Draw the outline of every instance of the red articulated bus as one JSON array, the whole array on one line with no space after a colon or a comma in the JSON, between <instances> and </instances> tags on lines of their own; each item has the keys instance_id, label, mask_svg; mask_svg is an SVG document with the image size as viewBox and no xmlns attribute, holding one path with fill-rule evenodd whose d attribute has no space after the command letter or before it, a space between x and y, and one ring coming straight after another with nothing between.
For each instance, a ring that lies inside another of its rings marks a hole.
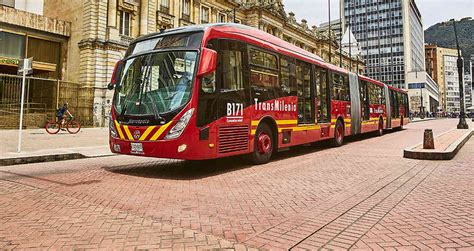
<instances>
[{"instance_id":1,"label":"red articulated bus","mask_svg":"<svg viewBox=\"0 0 474 251\"><path fill-rule=\"evenodd\" d=\"M191 160L211 159L243 154L249 154L254 163L261 164L269 161L273 153L294 146L329 139L337 146L342 145L345 136L371 132L382 134L384 129L401 127L408 123L408 100L406 92L365 77L354 74L325 62L317 56L258 29L236 24L212 24L177 28L141 37L132 42L123 60L117 62L109 89L115 89L110 127L110 148L113 153Z\"/></svg>"}]
</instances>

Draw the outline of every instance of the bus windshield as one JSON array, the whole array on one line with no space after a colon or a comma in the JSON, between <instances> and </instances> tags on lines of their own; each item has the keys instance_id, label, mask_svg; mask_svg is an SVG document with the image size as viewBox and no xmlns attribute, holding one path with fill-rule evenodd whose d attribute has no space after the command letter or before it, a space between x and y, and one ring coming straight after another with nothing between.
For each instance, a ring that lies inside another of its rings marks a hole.
<instances>
[{"instance_id":1,"label":"bus windshield","mask_svg":"<svg viewBox=\"0 0 474 251\"><path fill-rule=\"evenodd\" d=\"M153 117L156 119L162 114L171 112L183 107L190 99L192 91L192 83L195 75L197 51L167 51L153 53L131 58L125 61L120 83L118 83L114 99L114 103L116 111L122 119L128 116Z\"/></svg>"}]
</instances>

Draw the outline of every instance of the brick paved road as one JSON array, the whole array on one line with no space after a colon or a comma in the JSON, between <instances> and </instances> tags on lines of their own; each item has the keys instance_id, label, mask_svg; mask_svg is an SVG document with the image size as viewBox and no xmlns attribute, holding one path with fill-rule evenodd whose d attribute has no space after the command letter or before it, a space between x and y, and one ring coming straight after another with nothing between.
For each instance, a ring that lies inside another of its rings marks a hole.
<instances>
[{"instance_id":1,"label":"brick paved road","mask_svg":"<svg viewBox=\"0 0 474 251\"><path fill-rule=\"evenodd\" d=\"M405 130L378 137L365 136L351 139L341 148L331 148L321 144L311 147L302 147L278 155L277 159L266 165L248 166L239 158L205 162L198 166L180 161L119 156L18 166L0 167L0 248L50 248L163 249L169 248L180 249L232 248L239 249L313 249L321 247L332 249L381 249L398 248L415 249L474 248L474 193L471 186L474 175L474 139L470 140L452 161L424 161L402 158L402 149L420 142L423 128L429 127L437 134L454 127L457 121L452 119L410 124Z\"/></svg>"}]
</instances>

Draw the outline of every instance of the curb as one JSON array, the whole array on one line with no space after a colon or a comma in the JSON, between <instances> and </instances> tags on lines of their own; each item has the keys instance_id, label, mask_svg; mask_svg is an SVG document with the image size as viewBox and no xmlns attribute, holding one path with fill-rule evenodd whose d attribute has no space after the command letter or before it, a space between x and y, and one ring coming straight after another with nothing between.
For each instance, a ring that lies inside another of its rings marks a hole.
<instances>
[{"instance_id":1,"label":"curb","mask_svg":"<svg viewBox=\"0 0 474 251\"><path fill-rule=\"evenodd\" d=\"M410 124L411 123L426 122L427 121L437 120L439 118L427 118L429 119L415 120L410 120Z\"/></svg>"},{"instance_id":2,"label":"curb","mask_svg":"<svg viewBox=\"0 0 474 251\"><path fill-rule=\"evenodd\" d=\"M450 160L454 158L454 157L464 145L471 137L474 133L472 129L464 134L454 142L444 151L416 151L412 149L414 149L423 143L404 149L404 153L403 157L408 158L414 159L429 160ZM442 135L441 133L438 137ZM447 133L450 131L446 132Z\"/></svg>"},{"instance_id":3,"label":"curb","mask_svg":"<svg viewBox=\"0 0 474 251\"><path fill-rule=\"evenodd\" d=\"M14 165L27 164L47 162L51 162L69 160L81 159L88 158L105 157L115 155L111 153L103 155L95 156L87 156L83 154L79 153L65 153L67 154L62 154L44 155L34 156L22 157L12 158L0 159L0 166L9 166Z\"/></svg>"}]
</instances>

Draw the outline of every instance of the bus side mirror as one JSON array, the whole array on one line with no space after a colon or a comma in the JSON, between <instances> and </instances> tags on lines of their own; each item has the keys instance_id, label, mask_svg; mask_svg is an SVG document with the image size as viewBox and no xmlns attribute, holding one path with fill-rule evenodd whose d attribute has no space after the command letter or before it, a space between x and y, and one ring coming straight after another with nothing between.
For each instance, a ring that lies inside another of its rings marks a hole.
<instances>
[{"instance_id":1,"label":"bus side mirror","mask_svg":"<svg viewBox=\"0 0 474 251\"><path fill-rule=\"evenodd\" d=\"M113 90L118 82L120 81L120 77L121 77L124 64L124 61L120 60L116 63L110 82L107 86L108 91L109 90Z\"/></svg>"},{"instance_id":2,"label":"bus side mirror","mask_svg":"<svg viewBox=\"0 0 474 251\"><path fill-rule=\"evenodd\" d=\"M198 72L197 76L200 77L207 74L212 72L215 71L216 67L217 57L217 52L211 49L207 48L203 48L202 50L201 57L201 63Z\"/></svg>"}]
</instances>

